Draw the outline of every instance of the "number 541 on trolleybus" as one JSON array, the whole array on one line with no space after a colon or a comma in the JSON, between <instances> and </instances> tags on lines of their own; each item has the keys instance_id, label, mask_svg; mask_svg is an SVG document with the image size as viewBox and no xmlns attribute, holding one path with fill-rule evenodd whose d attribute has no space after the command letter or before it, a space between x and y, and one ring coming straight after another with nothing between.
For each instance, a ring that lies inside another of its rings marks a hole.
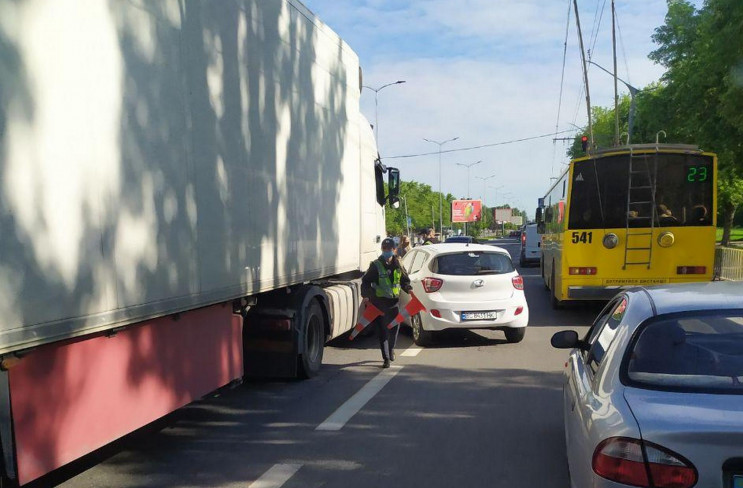
<instances>
[{"instance_id":1,"label":"number 541 on trolleybus","mask_svg":"<svg viewBox=\"0 0 743 488\"><path fill-rule=\"evenodd\" d=\"M696 146L659 144L625 146L598 151L571 161L568 168L541 199L536 212L539 232L542 236L541 272L546 286L551 292L553 307L558 308L565 300L609 300L621 287L711 280L714 266L716 219L717 158L715 154L700 151Z\"/></svg>"}]
</instances>

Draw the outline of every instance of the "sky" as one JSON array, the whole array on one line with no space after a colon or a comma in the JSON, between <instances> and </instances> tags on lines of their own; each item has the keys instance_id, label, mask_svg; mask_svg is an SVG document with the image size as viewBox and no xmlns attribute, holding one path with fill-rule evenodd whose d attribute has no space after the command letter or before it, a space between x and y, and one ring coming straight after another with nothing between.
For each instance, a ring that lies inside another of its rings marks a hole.
<instances>
[{"instance_id":1,"label":"sky","mask_svg":"<svg viewBox=\"0 0 743 488\"><path fill-rule=\"evenodd\" d=\"M585 126L587 120L577 31L571 0L302 0L305 5L336 32L353 48L360 58L365 85L376 88L401 79L406 83L389 86L378 92L378 148L385 164L400 168L402 180L423 182L439 190L439 154L407 158L398 157L439 151L437 145L423 140L444 141L458 136L458 140L442 145L444 151L509 141L569 130L557 137L572 137L577 126ZM470 168L469 197L483 198L487 206L507 204L527 210L532 218L537 199L549 189L550 179L565 170L567 142L553 141L552 136L523 142L441 154L441 190L457 197L468 197L468 170L463 166L482 161ZM667 8L666 0L617 0L618 76L638 89L661 78L664 69L647 58L656 47L650 38L655 28L663 24ZM594 62L612 71L611 26L611 0L578 0L584 43ZM613 77L589 65L589 83L592 105L609 106L613 104ZM362 91L362 111L373 125L375 120L374 91ZM567 34L564 80L560 97L566 30ZM620 94L628 92L620 83ZM693 1L700 8L702 0Z\"/></svg>"}]
</instances>

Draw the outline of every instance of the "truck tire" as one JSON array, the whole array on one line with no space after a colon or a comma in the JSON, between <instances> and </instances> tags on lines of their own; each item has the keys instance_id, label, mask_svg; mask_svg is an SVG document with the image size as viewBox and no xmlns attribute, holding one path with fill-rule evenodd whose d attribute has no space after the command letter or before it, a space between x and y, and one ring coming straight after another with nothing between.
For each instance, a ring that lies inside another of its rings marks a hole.
<instances>
[{"instance_id":1,"label":"truck tire","mask_svg":"<svg viewBox=\"0 0 743 488\"><path fill-rule=\"evenodd\" d=\"M317 300L313 299L306 311L302 328L303 332L301 335L302 339L299 348L300 354L298 360L298 369L299 377L305 379L313 377L319 373L322 363L325 338L325 320L323 312Z\"/></svg>"}]
</instances>

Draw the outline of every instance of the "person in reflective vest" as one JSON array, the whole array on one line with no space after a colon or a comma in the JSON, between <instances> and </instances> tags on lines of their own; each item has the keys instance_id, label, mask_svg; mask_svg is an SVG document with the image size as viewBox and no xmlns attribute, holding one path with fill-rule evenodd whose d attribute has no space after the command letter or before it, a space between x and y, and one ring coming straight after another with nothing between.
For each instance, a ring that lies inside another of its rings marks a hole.
<instances>
[{"instance_id":1,"label":"person in reflective vest","mask_svg":"<svg viewBox=\"0 0 743 488\"><path fill-rule=\"evenodd\" d=\"M382 241L382 253L379 258L372 262L362 279L361 293L364 298L364 302L368 301L382 311L383 315L374 320L373 324L376 329L382 354L384 368L390 367L390 362L395 360L394 348L399 330L399 325L389 330L386 325L394 320L398 313L399 295L401 291L408 293L412 291L410 280L394 252L395 246L393 239L387 238Z\"/></svg>"}]
</instances>

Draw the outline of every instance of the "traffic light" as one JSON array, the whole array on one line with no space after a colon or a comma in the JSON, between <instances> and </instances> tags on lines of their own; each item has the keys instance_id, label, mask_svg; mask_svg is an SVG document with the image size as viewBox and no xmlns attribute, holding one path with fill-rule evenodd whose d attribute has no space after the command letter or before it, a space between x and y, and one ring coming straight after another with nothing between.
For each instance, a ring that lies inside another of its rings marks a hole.
<instances>
[{"instance_id":1,"label":"traffic light","mask_svg":"<svg viewBox=\"0 0 743 488\"><path fill-rule=\"evenodd\" d=\"M588 137L584 135L581 139L582 149L584 153L587 152L588 146Z\"/></svg>"}]
</instances>

